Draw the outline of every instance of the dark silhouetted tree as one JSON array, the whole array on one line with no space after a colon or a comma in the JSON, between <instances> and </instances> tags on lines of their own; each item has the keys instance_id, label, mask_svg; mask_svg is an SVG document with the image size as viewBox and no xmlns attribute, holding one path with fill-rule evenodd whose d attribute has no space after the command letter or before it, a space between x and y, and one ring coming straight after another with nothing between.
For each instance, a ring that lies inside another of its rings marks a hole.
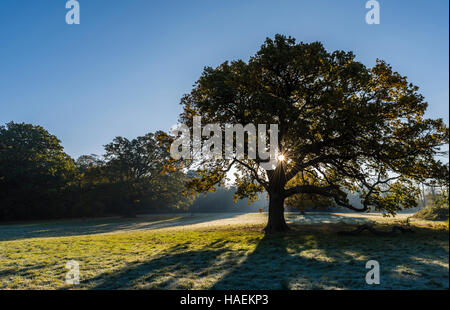
<instances>
[{"instance_id":1,"label":"dark silhouetted tree","mask_svg":"<svg viewBox=\"0 0 450 310\"><path fill-rule=\"evenodd\" d=\"M142 204L143 200L148 204L152 204L155 209L162 208L170 206L174 208L187 208L191 199L182 195L185 190L186 175L180 170L174 169L168 170L170 159L170 154L168 150L170 139L164 132L159 131L154 134L150 133L131 140L121 137L116 137L112 143L105 145L106 173L111 183L121 184L120 191L126 200L124 215L132 217L136 215L137 206Z\"/></svg>"},{"instance_id":2,"label":"dark silhouetted tree","mask_svg":"<svg viewBox=\"0 0 450 310\"><path fill-rule=\"evenodd\" d=\"M371 208L393 214L400 209L416 206L416 197L413 182L421 182L431 178L441 179L448 174L448 169L435 159L440 153L440 147L448 141L448 129L441 119L425 119L424 115L427 105L417 87L408 82L407 78L392 70L391 66L380 60L371 69L356 61L353 53L341 51L327 52L320 42L297 44L293 38L277 35L272 39L267 39L258 52L247 63L241 60L226 62L215 68L207 67L191 92L182 98L183 112L180 118L182 123L191 125L193 116L200 115L204 123L265 124L279 124L279 152L287 158L279 162L274 170L261 169L262 158L197 161L200 176L189 184L198 191L209 191L224 180L232 164L240 172L236 181L238 197L253 197L256 193L266 190L270 196L269 217L265 232L284 231L288 229L284 217L284 200L294 195L312 194L330 198L338 205L357 211L365 211ZM352 205L347 198L347 192L359 192L363 207L359 208Z\"/></svg>"},{"instance_id":3,"label":"dark silhouetted tree","mask_svg":"<svg viewBox=\"0 0 450 310\"><path fill-rule=\"evenodd\" d=\"M64 198L64 193L74 179L76 172L73 160L64 152L59 140L40 126L35 126L28 124L11 122L4 126L0 126L0 219L35 219L57 217L63 216L69 203Z\"/></svg>"}]
</instances>

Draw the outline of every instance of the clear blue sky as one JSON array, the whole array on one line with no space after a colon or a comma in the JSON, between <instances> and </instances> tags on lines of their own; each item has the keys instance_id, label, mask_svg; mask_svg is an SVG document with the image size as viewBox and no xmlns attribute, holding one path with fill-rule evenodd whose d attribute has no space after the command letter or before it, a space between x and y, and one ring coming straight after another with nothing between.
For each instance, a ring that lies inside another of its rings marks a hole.
<instances>
[{"instance_id":1,"label":"clear blue sky","mask_svg":"<svg viewBox=\"0 0 450 310\"><path fill-rule=\"evenodd\" d=\"M73 157L91 153L103 154L103 146L118 135L130 138L160 129L167 130L176 123L181 109L179 100L183 94L189 92L205 66L215 66L226 60L245 59L256 52L266 37L279 33L292 36L301 42L321 41L328 50L352 50L360 61L371 67L377 58L383 59L421 88L421 92L430 104L428 117L443 117L448 125L449 117L449 14L449 2L445 0L419 1L379 0L381 8L381 25L369 25L365 24L365 0L304 1L270 0L167 0L163 1L141 0L79 0L81 11L81 25L69 25L65 23L65 0L0 0L0 124L11 121L32 123L41 125L60 138L66 151Z\"/></svg>"}]
</instances>

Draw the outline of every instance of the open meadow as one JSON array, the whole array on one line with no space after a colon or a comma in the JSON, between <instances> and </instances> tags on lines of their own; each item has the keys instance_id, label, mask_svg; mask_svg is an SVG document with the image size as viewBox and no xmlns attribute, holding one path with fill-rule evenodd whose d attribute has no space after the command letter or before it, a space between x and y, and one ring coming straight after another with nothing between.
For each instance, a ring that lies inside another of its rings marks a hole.
<instances>
[{"instance_id":1,"label":"open meadow","mask_svg":"<svg viewBox=\"0 0 450 310\"><path fill-rule=\"evenodd\" d=\"M356 224L370 223L381 229L388 229L393 225L405 225L407 214L388 219L376 214L354 214L318 213L303 215L288 213L286 218L293 230L287 234L275 235L266 235L261 231L267 220L267 214L250 213L244 214L220 213L210 214L147 215L132 219L113 218L9 224L0 225L0 289L449 289L449 244L448 225L444 223L410 219L414 233L406 234L397 233L393 236L377 236L367 231L358 236L340 236L337 231L352 230ZM368 271L365 267L367 260L377 260L380 265L380 285L366 285L365 276ZM65 284L66 263L70 260L77 260L80 270L80 285Z\"/></svg>"}]
</instances>

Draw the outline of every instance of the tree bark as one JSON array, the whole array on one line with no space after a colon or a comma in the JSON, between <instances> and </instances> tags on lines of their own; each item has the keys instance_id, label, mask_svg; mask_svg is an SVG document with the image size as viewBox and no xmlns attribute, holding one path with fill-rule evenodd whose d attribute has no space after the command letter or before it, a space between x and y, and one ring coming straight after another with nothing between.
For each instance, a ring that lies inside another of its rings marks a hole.
<instances>
[{"instance_id":1,"label":"tree bark","mask_svg":"<svg viewBox=\"0 0 450 310\"><path fill-rule=\"evenodd\" d=\"M285 232L290 230L288 226L285 221L284 214L284 199L281 195L277 194L269 194L269 215L268 222L264 230L266 233L270 233Z\"/></svg>"}]
</instances>

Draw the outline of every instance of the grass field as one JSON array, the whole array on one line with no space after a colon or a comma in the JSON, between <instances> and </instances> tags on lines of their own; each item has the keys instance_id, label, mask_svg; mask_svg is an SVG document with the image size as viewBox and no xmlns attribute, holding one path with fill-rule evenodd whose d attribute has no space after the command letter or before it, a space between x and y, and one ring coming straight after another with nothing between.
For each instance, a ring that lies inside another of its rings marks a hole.
<instances>
[{"instance_id":1,"label":"grass field","mask_svg":"<svg viewBox=\"0 0 450 310\"><path fill-rule=\"evenodd\" d=\"M449 243L448 226L442 223L412 219L410 224L414 227L415 233L384 237L375 236L367 232L359 236L337 236L337 230L350 230L355 223L374 222L382 229L404 220L404 218L389 219L376 215L369 216L332 214L288 215L288 219L294 231L285 235L264 236L261 230L266 219L266 214L215 214L209 215L152 216L133 219L106 219L81 221L63 221L0 225L0 289L449 289ZM365 281L366 272L365 265L367 260L377 260L380 264L381 284L369 286ZM65 285L66 262L73 259L79 262L81 283L77 285Z\"/></svg>"}]
</instances>

